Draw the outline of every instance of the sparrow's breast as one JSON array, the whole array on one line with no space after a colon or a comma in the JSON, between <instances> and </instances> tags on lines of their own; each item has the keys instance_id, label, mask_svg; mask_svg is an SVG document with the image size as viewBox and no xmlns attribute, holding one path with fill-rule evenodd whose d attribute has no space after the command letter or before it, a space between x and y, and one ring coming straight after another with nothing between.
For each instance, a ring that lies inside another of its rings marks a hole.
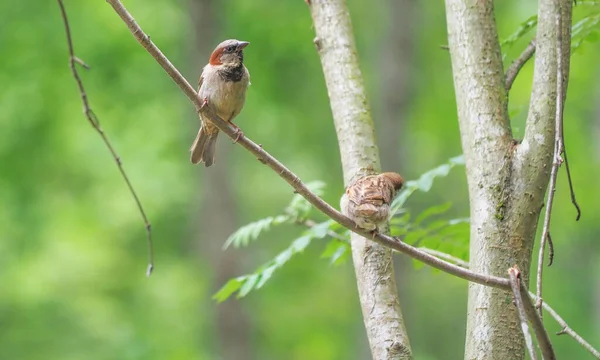
<instances>
[{"instance_id":1,"label":"sparrow's breast","mask_svg":"<svg viewBox=\"0 0 600 360\"><path fill-rule=\"evenodd\" d=\"M229 81L225 79L216 72L209 75L204 81L200 90L200 96L208 98L209 102L214 108L217 113L223 120L230 121L239 114L245 102L245 97L249 82L249 78L246 70L239 81Z\"/></svg>"}]
</instances>

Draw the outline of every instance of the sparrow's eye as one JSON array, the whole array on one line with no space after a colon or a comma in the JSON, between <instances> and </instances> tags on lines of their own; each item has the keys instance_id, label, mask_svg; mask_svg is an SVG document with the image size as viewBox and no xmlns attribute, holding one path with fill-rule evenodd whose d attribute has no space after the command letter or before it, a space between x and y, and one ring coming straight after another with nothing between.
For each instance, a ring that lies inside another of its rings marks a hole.
<instances>
[{"instance_id":1,"label":"sparrow's eye","mask_svg":"<svg viewBox=\"0 0 600 360\"><path fill-rule=\"evenodd\" d=\"M225 49L226 52L234 52L236 50L236 46L232 45L228 46Z\"/></svg>"}]
</instances>

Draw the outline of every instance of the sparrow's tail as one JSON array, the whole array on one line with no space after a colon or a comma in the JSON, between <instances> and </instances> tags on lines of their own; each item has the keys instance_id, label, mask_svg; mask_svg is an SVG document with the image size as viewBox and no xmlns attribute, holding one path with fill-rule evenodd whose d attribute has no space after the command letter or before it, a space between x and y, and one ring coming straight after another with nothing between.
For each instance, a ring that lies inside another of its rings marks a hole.
<instances>
[{"instance_id":1,"label":"sparrow's tail","mask_svg":"<svg viewBox=\"0 0 600 360\"><path fill-rule=\"evenodd\" d=\"M193 164L197 164L202 161L207 168L212 165L214 161L215 146L219 132L218 130L211 133L207 133L204 126L202 126L190 150L191 152L191 161Z\"/></svg>"}]
</instances>

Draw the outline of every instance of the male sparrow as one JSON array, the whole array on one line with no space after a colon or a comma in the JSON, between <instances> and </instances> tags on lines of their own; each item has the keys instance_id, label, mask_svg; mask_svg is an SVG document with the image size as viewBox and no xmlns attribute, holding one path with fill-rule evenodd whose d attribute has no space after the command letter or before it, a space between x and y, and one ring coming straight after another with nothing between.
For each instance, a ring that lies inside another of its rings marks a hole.
<instances>
[{"instance_id":1,"label":"male sparrow","mask_svg":"<svg viewBox=\"0 0 600 360\"><path fill-rule=\"evenodd\" d=\"M212 108L220 118L230 123L241 111L245 101L245 94L250 82L249 72L243 64L243 50L250 42L229 39L222 42L217 46L211 55L208 64L204 67L199 80L198 92L204 103ZM220 130L201 114L201 127L191 148L191 163L196 164L203 161L206 167L213 165L216 141ZM238 130L238 138L242 135L241 130L233 123Z\"/></svg>"},{"instance_id":2,"label":"male sparrow","mask_svg":"<svg viewBox=\"0 0 600 360\"><path fill-rule=\"evenodd\" d=\"M368 230L372 230L374 235L388 220L390 215L389 212L392 201L404 183L403 179L399 174L391 172L387 172L377 175L371 175L360 178L348 187L341 200L341 209L344 214L353 220L361 228Z\"/></svg>"}]
</instances>

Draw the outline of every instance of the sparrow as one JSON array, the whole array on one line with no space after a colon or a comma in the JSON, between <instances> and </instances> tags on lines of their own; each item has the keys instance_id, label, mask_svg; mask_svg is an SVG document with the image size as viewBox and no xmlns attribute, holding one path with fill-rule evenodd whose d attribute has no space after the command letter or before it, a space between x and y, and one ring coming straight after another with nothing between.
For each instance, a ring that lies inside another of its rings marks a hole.
<instances>
[{"instance_id":1,"label":"sparrow","mask_svg":"<svg viewBox=\"0 0 600 360\"><path fill-rule=\"evenodd\" d=\"M239 114L243 107L245 100L246 91L250 83L250 75L243 63L243 51L249 42L231 39L221 42L210 55L209 63L205 66L199 79L198 94L203 100L203 106L211 106L215 113L224 120L230 122ZM191 147L191 163L196 164L203 162L206 167L212 166L214 159L215 147L219 130L206 116L200 114L201 127L194 142ZM238 134L236 141L243 135L239 127L232 123L237 130Z\"/></svg>"},{"instance_id":2,"label":"sparrow","mask_svg":"<svg viewBox=\"0 0 600 360\"><path fill-rule=\"evenodd\" d=\"M391 172L387 172L377 175L370 175L360 178L350 185L347 189L341 200L341 209L344 214L350 218L361 228L373 231L373 237L379 231L382 226L386 224L390 216L389 212L392 201L404 184L403 178L399 174Z\"/></svg>"}]
</instances>

